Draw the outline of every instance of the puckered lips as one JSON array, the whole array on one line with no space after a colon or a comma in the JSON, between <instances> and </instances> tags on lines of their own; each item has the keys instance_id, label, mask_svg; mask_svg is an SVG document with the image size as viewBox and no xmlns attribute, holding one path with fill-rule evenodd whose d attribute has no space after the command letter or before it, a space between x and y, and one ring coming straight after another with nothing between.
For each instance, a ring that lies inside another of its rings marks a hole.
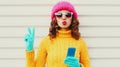
<instances>
[{"instance_id":1,"label":"puckered lips","mask_svg":"<svg viewBox=\"0 0 120 67\"><path fill-rule=\"evenodd\" d=\"M63 21L62 24L65 25L68 23L65 21Z\"/></svg>"}]
</instances>

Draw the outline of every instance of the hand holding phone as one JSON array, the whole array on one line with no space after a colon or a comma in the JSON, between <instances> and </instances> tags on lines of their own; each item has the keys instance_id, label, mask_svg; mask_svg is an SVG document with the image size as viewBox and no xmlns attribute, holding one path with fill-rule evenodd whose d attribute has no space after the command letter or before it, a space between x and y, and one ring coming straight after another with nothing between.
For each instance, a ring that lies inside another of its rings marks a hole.
<instances>
[{"instance_id":1,"label":"hand holding phone","mask_svg":"<svg viewBox=\"0 0 120 67\"><path fill-rule=\"evenodd\" d=\"M76 48L75 47L72 47L68 48L67 56L64 61L64 63L70 67L82 67L80 63L79 62L78 58L74 57L75 55Z\"/></svg>"}]
</instances>

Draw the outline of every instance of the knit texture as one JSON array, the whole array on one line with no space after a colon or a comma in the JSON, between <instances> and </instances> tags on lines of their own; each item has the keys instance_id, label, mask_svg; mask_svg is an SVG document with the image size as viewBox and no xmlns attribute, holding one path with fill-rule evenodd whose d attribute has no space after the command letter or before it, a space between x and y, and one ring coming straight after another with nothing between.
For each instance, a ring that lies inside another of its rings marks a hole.
<instances>
[{"instance_id":1,"label":"knit texture","mask_svg":"<svg viewBox=\"0 0 120 67\"><path fill-rule=\"evenodd\" d=\"M38 50L37 55L35 60L34 57L34 51L30 52L27 52L26 50L26 63L27 67L45 67L43 66L47 65L47 67L68 67L65 63L64 65L64 60L66 57L68 48L71 47L75 47L76 49L75 57L79 59L79 63L83 66L81 67L90 67L90 62L89 58L88 51L86 44L82 38L78 39L80 40L75 40L71 35L71 30L67 30L69 31L58 31L57 36L55 39L52 40L51 41L49 36L47 36L44 38L43 39L41 42L39 47Z\"/></svg>"},{"instance_id":2,"label":"knit texture","mask_svg":"<svg viewBox=\"0 0 120 67\"><path fill-rule=\"evenodd\" d=\"M60 11L61 10L67 10L73 13L73 16L76 18L78 18L77 12L76 11L72 4L66 1L61 1L59 2L55 5L53 6L51 14L51 19L52 21L54 17L56 12Z\"/></svg>"}]
</instances>

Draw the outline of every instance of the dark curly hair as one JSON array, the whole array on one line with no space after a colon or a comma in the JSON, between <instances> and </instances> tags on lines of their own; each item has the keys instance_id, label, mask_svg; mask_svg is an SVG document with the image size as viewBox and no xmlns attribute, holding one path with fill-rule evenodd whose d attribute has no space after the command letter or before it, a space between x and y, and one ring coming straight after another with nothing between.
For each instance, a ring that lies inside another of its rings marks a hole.
<instances>
[{"instance_id":1,"label":"dark curly hair","mask_svg":"<svg viewBox=\"0 0 120 67\"><path fill-rule=\"evenodd\" d=\"M71 29L71 34L74 39L78 40L81 36L79 32L79 22L76 18L72 17L72 21L70 26L69 27L70 31ZM49 30L49 34L48 35L50 36L50 40L51 39L55 38L57 33L56 33L58 29L59 31L60 27L58 26L56 18L54 16L53 21L51 21Z\"/></svg>"}]
</instances>

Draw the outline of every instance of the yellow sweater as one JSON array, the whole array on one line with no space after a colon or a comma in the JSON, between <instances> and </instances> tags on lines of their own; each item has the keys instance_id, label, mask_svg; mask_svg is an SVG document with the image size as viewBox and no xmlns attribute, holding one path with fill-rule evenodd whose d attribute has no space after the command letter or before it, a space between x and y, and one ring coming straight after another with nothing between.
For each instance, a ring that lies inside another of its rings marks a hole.
<instances>
[{"instance_id":1,"label":"yellow sweater","mask_svg":"<svg viewBox=\"0 0 120 67\"><path fill-rule=\"evenodd\" d=\"M38 49L37 55L35 59L34 58L34 50L30 52L27 52L26 50L26 66L29 67L46 67L44 66L51 67L68 67L65 63L64 65L64 60L66 57L67 53L67 49L70 47L76 47L76 50L75 57L78 58L80 63L81 63L82 67L90 67L90 62L89 58L88 51L86 44L82 38L78 39L80 40L76 40L71 36L71 32L70 30L68 31L58 31L57 37L54 39L52 40L51 41L49 36L47 36L42 40Z\"/></svg>"}]
</instances>

